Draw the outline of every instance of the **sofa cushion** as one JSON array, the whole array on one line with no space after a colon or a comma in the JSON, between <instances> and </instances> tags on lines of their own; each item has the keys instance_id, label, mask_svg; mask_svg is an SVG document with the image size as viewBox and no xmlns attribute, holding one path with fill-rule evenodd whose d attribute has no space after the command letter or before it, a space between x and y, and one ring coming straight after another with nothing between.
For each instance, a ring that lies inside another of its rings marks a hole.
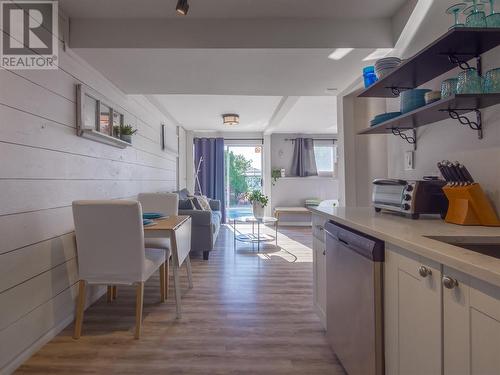
<instances>
[{"instance_id":1,"label":"sofa cushion","mask_svg":"<svg viewBox=\"0 0 500 375\"><path fill-rule=\"evenodd\" d=\"M178 191L174 191L179 195L179 200L185 200L191 195L187 189L185 188Z\"/></svg>"},{"instance_id":2,"label":"sofa cushion","mask_svg":"<svg viewBox=\"0 0 500 375\"><path fill-rule=\"evenodd\" d=\"M179 199L179 203L178 208L180 210L190 210L194 209L194 208L190 199Z\"/></svg>"}]
</instances>

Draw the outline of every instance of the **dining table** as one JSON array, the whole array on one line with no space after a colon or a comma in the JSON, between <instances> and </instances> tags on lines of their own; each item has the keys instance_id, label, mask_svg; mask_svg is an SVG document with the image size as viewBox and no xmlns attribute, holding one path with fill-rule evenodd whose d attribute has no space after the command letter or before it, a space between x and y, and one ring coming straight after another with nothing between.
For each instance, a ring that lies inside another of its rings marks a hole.
<instances>
[{"instance_id":1,"label":"dining table","mask_svg":"<svg viewBox=\"0 0 500 375\"><path fill-rule=\"evenodd\" d=\"M153 224L144 226L144 238L170 238L170 248L172 255L172 268L174 280L174 285L176 304L176 310L177 318L181 319L181 291L179 279L179 271L184 262L186 265L189 289L193 288L191 263L189 255L191 248L191 232L192 220L190 216L180 215L176 216L170 216L165 218L153 220ZM166 284L168 284L168 280L166 277Z\"/></svg>"}]
</instances>

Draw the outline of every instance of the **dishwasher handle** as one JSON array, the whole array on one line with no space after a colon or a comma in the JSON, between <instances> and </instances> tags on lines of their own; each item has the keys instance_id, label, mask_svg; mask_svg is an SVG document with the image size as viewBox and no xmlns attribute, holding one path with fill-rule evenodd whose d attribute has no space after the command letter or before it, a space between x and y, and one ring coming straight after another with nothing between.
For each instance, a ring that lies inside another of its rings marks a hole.
<instances>
[{"instance_id":1,"label":"dishwasher handle","mask_svg":"<svg viewBox=\"0 0 500 375\"><path fill-rule=\"evenodd\" d=\"M355 252L362 256L371 260L374 262L384 262L385 258L385 245L383 241L340 224L333 221L328 221L325 226L326 240L327 244L326 248L330 248L331 241L337 242L337 246L341 245L347 249Z\"/></svg>"}]
</instances>

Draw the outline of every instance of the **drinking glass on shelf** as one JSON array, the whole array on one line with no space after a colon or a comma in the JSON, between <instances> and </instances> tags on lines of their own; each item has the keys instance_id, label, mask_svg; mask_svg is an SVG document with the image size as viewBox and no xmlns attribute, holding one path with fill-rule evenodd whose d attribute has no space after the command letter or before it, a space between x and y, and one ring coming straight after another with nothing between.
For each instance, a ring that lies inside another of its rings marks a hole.
<instances>
[{"instance_id":1,"label":"drinking glass on shelf","mask_svg":"<svg viewBox=\"0 0 500 375\"><path fill-rule=\"evenodd\" d=\"M479 76L478 71L474 68L469 68L459 73L458 77L457 90L457 94L478 94L483 93L483 79Z\"/></svg>"},{"instance_id":2,"label":"drinking glass on shelf","mask_svg":"<svg viewBox=\"0 0 500 375\"><path fill-rule=\"evenodd\" d=\"M449 7L446 11L446 14L453 15L454 17L454 24L448 29L451 29L459 27L463 27L466 26L462 23L459 23L459 15L467 6L467 4L462 2L463 3L458 3Z\"/></svg>"},{"instance_id":3,"label":"drinking glass on shelf","mask_svg":"<svg viewBox=\"0 0 500 375\"><path fill-rule=\"evenodd\" d=\"M495 0L482 0L483 3L489 3L490 9L490 13L486 18L486 26L489 28L500 28L500 13L496 13L495 10Z\"/></svg>"},{"instance_id":4,"label":"drinking glass on shelf","mask_svg":"<svg viewBox=\"0 0 500 375\"><path fill-rule=\"evenodd\" d=\"M474 0L472 5L465 9L463 13L467 16L466 19L465 26L468 27L478 28L482 28L486 27L486 16L484 12L484 4L477 4L477 1Z\"/></svg>"},{"instance_id":5,"label":"drinking glass on shelf","mask_svg":"<svg viewBox=\"0 0 500 375\"><path fill-rule=\"evenodd\" d=\"M485 93L500 93L500 68L496 68L489 71L485 74L484 85L484 89Z\"/></svg>"},{"instance_id":6,"label":"drinking glass on shelf","mask_svg":"<svg viewBox=\"0 0 500 375\"><path fill-rule=\"evenodd\" d=\"M443 99L453 95L457 93L457 89L458 79L456 78L450 78L442 82L441 87L441 98Z\"/></svg>"}]
</instances>

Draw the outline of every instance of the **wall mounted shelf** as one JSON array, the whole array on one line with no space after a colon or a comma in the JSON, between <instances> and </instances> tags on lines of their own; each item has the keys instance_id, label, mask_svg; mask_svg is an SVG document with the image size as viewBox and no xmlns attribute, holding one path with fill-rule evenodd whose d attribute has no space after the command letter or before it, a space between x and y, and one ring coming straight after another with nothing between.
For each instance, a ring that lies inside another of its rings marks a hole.
<instances>
[{"instance_id":1,"label":"wall mounted shelf","mask_svg":"<svg viewBox=\"0 0 500 375\"><path fill-rule=\"evenodd\" d=\"M465 114L495 105L500 103L500 93L498 94L458 94L435 102L379 124L358 132L358 134L394 134L394 131L405 131L414 129L422 126L431 124L454 116L454 112L461 117ZM471 128L478 131L478 135L481 139L481 124L475 124L480 126L476 129L472 123Z\"/></svg>"},{"instance_id":2,"label":"wall mounted shelf","mask_svg":"<svg viewBox=\"0 0 500 375\"><path fill-rule=\"evenodd\" d=\"M397 97L401 90L417 87L469 60L477 57L500 44L500 29L489 28L454 28L402 64L391 73L360 93L358 97Z\"/></svg>"}]
</instances>

